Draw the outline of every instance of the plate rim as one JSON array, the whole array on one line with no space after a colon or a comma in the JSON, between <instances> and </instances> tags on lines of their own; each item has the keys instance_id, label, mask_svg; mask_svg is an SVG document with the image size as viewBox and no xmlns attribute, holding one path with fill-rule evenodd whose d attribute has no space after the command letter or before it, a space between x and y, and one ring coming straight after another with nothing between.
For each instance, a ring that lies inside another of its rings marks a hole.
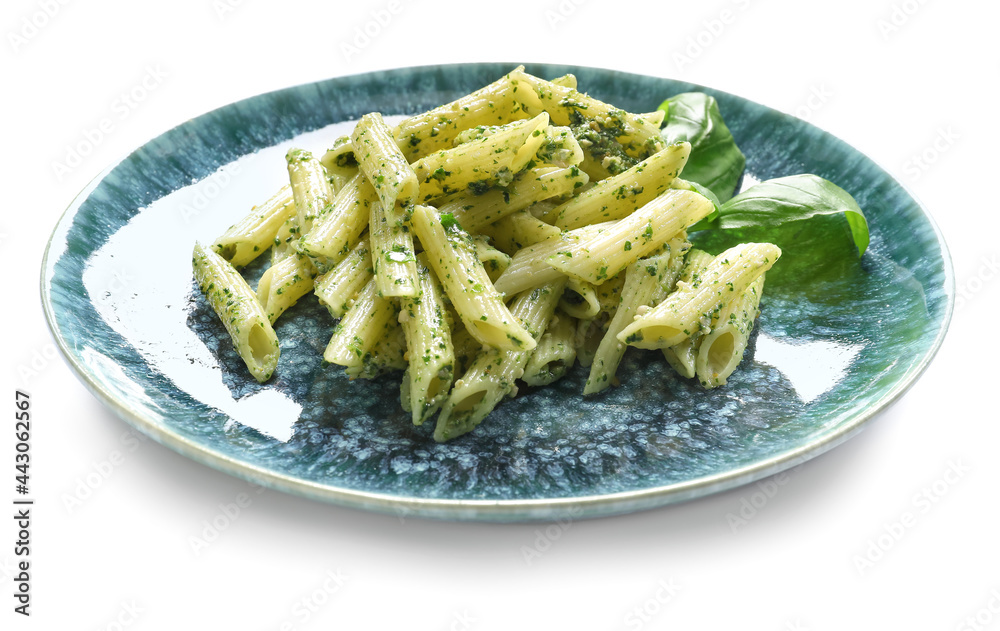
<instances>
[{"instance_id":1,"label":"plate rim","mask_svg":"<svg viewBox=\"0 0 1000 631\"><path fill-rule=\"evenodd\" d=\"M743 101L815 128L872 162L911 198L931 228L941 253L945 305L935 337L918 364L891 386L874 406L854 415L842 425L797 448L739 468L669 484L640 489L571 497L485 500L475 499L425 498L336 487L306 480L231 457L186 437L146 417L125 401L119 400L78 361L58 325L51 295L54 276L53 245L60 232L69 232L67 222L76 216L83 201L114 169L149 142L212 112L266 95L331 81L375 76L390 69L340 75L271 90L248 96L189 118L153 136L110 163L81 188L61 214L47 240L41 262L40 295L46 323L65 361L88 390L128 425L187 458L221 472L277 491L347 507L392 514L402 519L409 516L462 521L522 522L601 517L652 509L736 488L788 469L820 455L852 438L899 400L918 381L938 353L949 330L955 307L955 277L950 252L941 230L926 206L903 181L866 153L819 126L744 97L693 82L602 67L526 62L525 66L572 68L590 72L609 73L632 79L657 79L677 82ZM390 70L422 72L445 68L520 65L503 61L400 66Z\"/></svg>"}]
</instances>

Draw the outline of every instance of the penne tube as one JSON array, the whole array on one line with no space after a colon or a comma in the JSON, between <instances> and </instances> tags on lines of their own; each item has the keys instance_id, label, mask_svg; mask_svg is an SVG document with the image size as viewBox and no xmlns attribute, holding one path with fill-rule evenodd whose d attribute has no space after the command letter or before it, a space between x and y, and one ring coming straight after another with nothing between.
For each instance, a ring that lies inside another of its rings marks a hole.
<instances>
[{"instance_id":1,"label":"penne tube","mask_svg":"<svg viewBox=\"0 0 1000 631\"><path fill-rule=\"evenodd\" d=\"M379 202L373 202L370 208L369 239L371 247L374 274L379 295L386 298L395 297L405 297L412 298L419 296L419 286L414 252L413 235L400 219L398 224L390 224Z\"/></svg>"},{"instance_id":2,"label":"penne tube","mask_svg":"<svg viewBox=\"0 0 1000 631\"><path fill-rule=\"evenodd\" d=\"M476 256L475 246L468 234L448 215L440 216L433 207L417 205L412 216L412 225L427 255L428 263L435 273L461 320L472 336L484 344L506 350L531 350L536 342L507 308L500 293L496 290L482 263Z\"/></svg>"},{"instance_id":3,"label":"penne tube","mask_svg":"<svg viewBox=\"0 0 1000 631\"><path fill-rule=\"evenodd\" d=\"M320 215L330 204L334 197L333 192L323 167L308 151L292 148L286 155L286 159L292 193L294 198L298 222L299 236L306 233L311 229L314 219Z\"/></svg>"},{"instance_id":4,"label":"penne tube","mask_svg":"<svg viewBox=\"0 0 1000 631\"><path fill-rule=\"evenodd\" d=\"M397 203L403 206L408 206L416 203L419 188L416 175L394 140L392 131L384 121L380 113L375 112L362 116L355 127L351 137L355 157L362 172L375 189L387 215L392 213Z\"/></svg>"},{"instance_id":5,"label":"penne tube","mask_svg":"<svg viewBox=\"0 0 1000 631\"><path fill-rule=\"evenodd\" d=\"M290 218L297 215L290 186L285 185L277 193L263 204L254 207L248 215L232 226L211 245L212 249L224 259L237 268L247 265L272 246L279 231Z\"/></svg>"},{"instance_id":6,"label":"penne tube","mask_svg":"<svg viewBox=\"0 0 1000 631\"><path fill-rule=\"evenodd\" d=\"M515 253L526 247L536 244L559 235L561 231L557 228L538 219L527 210L519 210L501 219L483 231L491 236L499 249L509 253Z\"/></svg>"},{"instance_id":7,"label":"penne tube","mask_svg":"<svg viewBox=\"0 0 1000 631\"><path fill-rule=\"evenodd\" d=\"M530 356L529 350L505 350L490 348L480 352L470 367L455 384L439 415L434 434L435 441L443 442L471 431L487 416L504 397L516 393L515 381L523 376L525 366ZM531 347L535 348L554 312L566 280L559 279L553 282L525 292L516 297L511 306L512 312L531 335L533 343Z\"/></svg>"},{"instance_id":8,"label":"penne tube","mask_svg":"<svg viewBox=\"0 0 1000 631\"><path fill-rule=\"evenodd\" d=\"M271 249L271 265L273 266L285 258L296 253L295 242L299 238L298 233L298 223L297 214L291 214L279 228L274 238L273 245ZM294 208L294 201L292 205Z\"/></svg>"},{"instance_id":9,"label":"penne tube","mask_svg":"<svg viewBox=\"0 0 1000 631\"><path fill-rule=\"evenodd\" d=\"M209 248L196 244L193 253L194 276L202 292L230 334L234 347L255 379L262 383L268 380L276 368L280 353L279 343L275 332L251 288L233 266Z\"/></svg>"},{"instance_id":10,"label":"penne tube","mask_svg":"<svg viewBox=\"0 0 1000 631\"><path fill-rule=\"evenodd\" d=\"M457 135L463 131L478 126L496 125L514 120L530 118L513 95L514 86L509 74L492 83L452 102L406 119L399 124L393 131L397 144L408 160L412 162L439 150L451 147Z\"/></svg>"},{"instance_id":11,"label":"penne tube","mask_svg":"<svg viewBox=\"0 0 1000 631\"><path fill-rule=\"evenodd\" d=\"M513 94L529 114L534 115L540 112L547 112L555 125L578 125L592 122L598 125L601 131L616 139L630 156L642 159L662 148L663 144L659 131L665 113L633 114L584 94L573 88L538 78L517 69L510 73L511 81L517 81L519 90Z\"/></svg>"},{"instance_id":12,"label":"penne tube","mask_svg":"<svg viewBox=\"0 0 1000 631\"><path fill-rule=\"evenodd\" d=\"M700 332L692 335L675 346L661 349L665 359L672 368L681 376L687 378L694 378L696 370L695 363L702 334ZM711 254L699 249L690 249L686 257L679 281L687 284L697 282L714 258ZM668 290L652 302L656 305L663 300L669 292Z\"/></svg>"},{"instance_id":13,"label":"penne tube","mask_svg":"<svg viewBox=\"0 0 1000 631\"><path fill-rule=\"evenodd\" d=\"M329 271L314 280L314 292L322 304L326 306L332 317L336 319L343 317L363 288L374 276L368 239L362 239L348 255Z\"/></svg>"},{"instance_id":14,"label":"penne tube","mask_svg":"<svg viewBox=\"0 0 1000 631\"><path fill-rule=\"evenodd\" d=\"M414 425L420 425L440 408L450 391L454 374L455 356L444 293L438 281L428 267L425 254L420 254L417 259L417 267L420 293L418 298L405 298L401 300L401 308L398 318L405 335L408 360L407 381L408 403Z\"/></svg>"},{"instance_id":15,"label":"penne tube","mask_svg":"<svg viewBox=\"0 0 1000 631\"><path fill-rule=\"evenodd\" d=\"M595 318L600 312L601 306L596 289L592 284L573 278L569 278L561 300L558 307L565 313L577 319L586 320Z\"/></svg>"},{"instance_id":16,"label":"penne tube","mask_svg":"<svg viewBox=\"0 0 1000 631\"><path fill-rule=\"evenodd\" d=\"M508 187L491 189L482 194L476 195L469 191L460 192L438 204L440 214L452 214L461 226L470 233L477 233L487 226L518 210L524 209L539 201L568 194L585 185L588 180L586 174L574 167L562 168L550 166L543 166L527 170L518 175Z\"/></svg>"},{"instance_id":17,"label":"penne tube","mask_svg":"<svg viewBox=\"0 0 1000 631\"><path fill-rule=\"evenodd\" d=\"M379 339L387 336L397 324L395 317L396 307L393 301L378 296L376 284L373 278L361 291L355 302L336 326L324 353L324 361L347 367L357 374L364 365L366 357L375 346Z\"/></svg>"},{"instance_id":18,"label":"penne tube","mask_svg":"<svg viewBox=\"0 0 1000 631\"><path fill-rule=\"evenodd\" d=\"M489 242L489 238L484 235L472 235L472 241L475 247L477 257L483 265L491 282L496 280L509 266L511 257L502 251L492 246Z\"/></svg>"},{"instance_id":19,"label":"penne tube","mask_svg":"<svg viewBox=\"0 0 1000 631\"><path fill-rule=\"evenodd\" d=\"M544 386L560 379L573 364L576 358L575 342L577 323L573 317L557 312L552 318L526 365L522 379L528 386Z\"/></svg>"},{"instance_id":20,"label":"penne tube","mask_svg":"<svg viewBox=\"0 0 1000 631\"><path fill-rule=\"evenodd\" d=\"M551 82L556 85L572 89L577 89L577 80L575 75L569 73L553 79L552 78Z\"/></svg>"},{"instance_id":21,"label":"penne tube","mask_svg":"<svg viewBox=\"0 0 1000 631\"><path fill-rule=\"evenodd\" d=\"M523 248L514 255L508 268L495 282L496 289L507 295L514 295L528 289L556 279L565 274L548 264L549 257L559 252L570 251L586 239L600 234L611 226L610 223L588 226L572 231L562 232L541 242Z\"/></svg>"},{"instance_id":22,"label":"penne tube","mask_svg":"<svg viewBox=\"0 0 1000 631\"><path fill-rule=\"evenodd\" d=\"M534 118L507 124L503 130L484 138L430 154L411 164L419 182L419 199L421 203L471 187L473 191L485 191L493 186L505 187L513 181L514 176L527 166L545 138L543 131L548 124L548 115L541 114Z\"/></svg>"},{"instance_id":23,"label":"penne tube","mask_svg":"<svg viewBox=\"0 0 1000 631\"><path fill-rule=\"evenodd\" d=\"M686 241L674 240L666 250L656 255L637 261L626 268L624 284L620 294L622 298L597 349L583 393L587 395L601 392L609 386L615 378L616 372L627 346L616 337L633 319L640 307L647 307L662 299L676 282L681 270L688 245Z\"/></svg>"},{"instance_id":24,"label":"penne tube","mask_svg":"<svg viewBox=\"0 0 1000 631\"><path fill-rule=\"evenodd\" d=\"M601 313L607 314L608 318L612 317L622 300L622 291L626 276L625 270L612 277L607 281L596 287Z\"/></svg>"},{"instance_id":25,"label":"penne tube","mask_svg":"<svg viewBox=\"0 0 1000 631\"><path fill-rule=\"evenodd\" d=\"M712 203L697 193L670 189L627 217L614 222L609 222L608 228L596 236L581 240L570 249L557 252L547 259L550 265L565 274L597 285L616 274L637 260L657 250L680 232L712 212Z\"/></svg>"},{"instance_id":26,"label":"penne tube","mask_svg":"<svg viewBox=\"0 0 1000 631\"><path fill-rule=\"evenodd\" d=\"M455 356L455 361L454 374L458 375L464 374L480 351L490 348L484 345L473 337L464 326L459 318L453 317L451 320L453 324L453 334L452 339Z\"/></svg>"},{"instance_id":27,"label":"penne tube","mask_svg":"<svg viewBox=\"0 0 1000 631\"><path fill-rule=\"evenodd\" d=\"M257 297L272 325L282 313L293 305L303 296L313 289L317 270L308 257L296 254L284 258L266 270L258 283Z\"/></svg>"},{"instance_id":28,"label":"penne tube","mask_svg":"<svg viewBox=\"0 0 1000 631\"><path fill-rule=\"evenodd\" d=\"M552 211L557 226L564 229L572 229L591 224L624 218L668 189L672 181L683 168L690 154L690 143L672 144L625 171L602 180L592 187L567 201Z\"/></svg>"},{"instance_id":29,"label":"penne tube","mask_svg":"<svg viewBox=\"0 0 1000 631\"><path fill-rule=\"evenodd\" d=\"M350 379L360 378L365 379L372 379L386 373L396 371L405 371L409 365L405 359L406 342L402 327L389 321L386 332L377 339L372 347L365 354L360 365L347 366L344 371Z\"/></svg>"},{"instance_id":30,"label":"penne tube","mask_svg":"<svg viewBox=\"0 0 1000 631\"><path fill-rule=\"evenodd\" d=\"M577 166L583 161L585 153L569 127L548 125L544 133L545 137L535 155L536 159L543 163L551 164L561 167Z\"/></svg>"},{"instance_id":31,"label":"penne tube","mask_svg":"<svg viewBox=\"0 0 1000 631\"><path fill-rule=\"evenodd\" d=\"M678 283L677 289L654 308L640 315L617 336L619 340L634 346L653 349L674 346L697 332L708 333L715 324L720 312L733 298L741 295L755 280L772 266L781 255L781 250L771 243L745 243L733 247L716 256L698 280L688 283Z\"/></svg>"},{"instance_id":32,"label":"penne tube","mask_svg":"<svg viewBox=\"0 0 1000 631\"><path fill-rule=\"evenodd\" d=\"M743 293L734 303L727 317L702 338L699 345L695 365L695 371L700 383L706 388L723 386L742 360L756 319L759 312L758 308L766 274L761 274Z\"/></svg>"},{"instance_id":33,"label":"penne tube","mask_svg":"<svg viewBox=\"0 0 1000 631\"><path fill-rule=\"evenodd\" d=\"M599 284L619 272L633 262L656 251L680 232L712 212L713 206L711 202L699 194L688 191L670 189L625 218L609 224L607 228L595 236L580 240L569 249L557 252L548 258L547 262L562 273L595 284Z\"/></svg>"},{"instance_id":34,"label":"penne tube","mask_svg":"<svg viewBox=\"0 0 1000 631\"><path fill-rule=\"evenodd\" d=\"M375 190L365 176L360 172L338 192L327 212L320 216L311 230L303 237L300 246L302 252L312 257L326 257L331 264L335 264L345 257L357 243L370 221L372 204L378 200Z\"/></svg>"}]
</instances>

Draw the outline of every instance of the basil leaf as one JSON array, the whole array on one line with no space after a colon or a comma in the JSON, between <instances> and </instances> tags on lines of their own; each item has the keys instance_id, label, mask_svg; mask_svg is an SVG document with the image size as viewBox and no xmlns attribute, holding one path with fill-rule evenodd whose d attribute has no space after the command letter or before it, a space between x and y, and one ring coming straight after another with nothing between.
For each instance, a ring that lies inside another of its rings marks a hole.
<instances>
[{"instance_id":1,"label":"basil leaf","mask_svg":"<svg viewBox=\"0 0 1000 631\"><path fill-rule=\"evenodd\" d=\"M773 226L823 215L844 213L860 258L869 244L869 234L867 222L861 209L851 195L841 188L829 181L812 174L802 174L768 180L755 185L721 205L718 219L712 223L712 227L728 229L756 226Z\"/></svg>"},{"instance_id":2,"label":"basil leaf","mask_svg":"<svg viewBox=\"0 0 1000 631\"><path fill-rule=\"evenodd\" d=\"M679 94L664 101L658 109L666 111L665 126L660 132L667 145L683 141L689 142L692 147L690 156L682 174L685 179L693 181L710 189L722 201L730 200L742 175L746 162L745 157L737 146L733 137L723 120L715 98L703 93L694 92Z\"/></svg>"}]
</instances>

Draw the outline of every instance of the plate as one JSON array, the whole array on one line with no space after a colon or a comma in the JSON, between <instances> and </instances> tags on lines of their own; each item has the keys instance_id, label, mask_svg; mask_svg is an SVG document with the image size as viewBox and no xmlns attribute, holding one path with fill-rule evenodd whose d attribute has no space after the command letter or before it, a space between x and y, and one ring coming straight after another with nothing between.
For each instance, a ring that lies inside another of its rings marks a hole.
<instances>
[{"instance_id":1,"label":"plate","mask_svg":"<svg viewBox=\"0 0 1000 631\"><path fill-rule=\"evenodd\" d=\"M422 112L492 82L516 64L465 64L402 69L336 78L256 96L212 111L158 136L100 174L72 203L53 231L42 268L42 296L48 323L71 368L100 400L128 423L193 460L271 488L352 507L436 518L502 521L593 517L656 507L742 485L788 468L845 441L904 393L925 369L943 340L953 307L954 281L945 244L929 216L898 182L854 148L803 121L726 93L676 81L591 68L530 64L526 71L549 79L572 71L589 94L633 112L652 111L668 95L698 89L714 95L747 161L746 182L811 171L836 183L854 195L870 221L871 247L862 260L852 255L842 222L803 222L780 235L785 257L769 274L759 325L744 362L725 387L709 391L671 374L658 354L629 351L618 373L622 385L592 399L580 396L587 371L578 368L558 383L507 400L473 433L443 445L432 442L430 425L414 427L398 404L398 375L350 383L340 369L320 364L333 321L311 296L285 314L276 327L283 349L275 379L261 386L250 378L213 313L200 298L189 270L193 241L208 242L282 185L285 177L283 154L292 145L320 152L369 110L398 115Z\"/></svg>"}]
</instances>

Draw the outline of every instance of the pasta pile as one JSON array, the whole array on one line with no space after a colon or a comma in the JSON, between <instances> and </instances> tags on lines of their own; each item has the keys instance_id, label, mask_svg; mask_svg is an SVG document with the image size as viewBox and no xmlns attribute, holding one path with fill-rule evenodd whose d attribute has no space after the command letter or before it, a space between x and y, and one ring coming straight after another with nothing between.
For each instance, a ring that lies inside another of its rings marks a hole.
<instances>
[{"instance_id":1,"label":"pasta pile","mask_svg":"<svg viewBox=\"0 0 1000 631\"><path fill-rule=\"evenodd\" d=\"M193 264L198 285L227 328L252 375L262 383L275 372L280 350L273 323L294 303L312 290L337 321L323 358L344 367L352 379L402 370L401 402L417 426L438 414L434 438L441 442L471 431L506 397L516 396L518 379L535 387L559 379L575 361L591 367L584 394L595 394L610 386L627 345L661 350L668 363L683 377L697 377L706 388L722 385L740 362L756 317L766 271L778 259L781 250L769 243L745 243L714 256L692 248L685 229L711 213L714 205L679 177L691 149L687 142L666 146L658 132L665 113L632 114L578 92L572 74L549 81L528 75L521 66L494 83L446 105L388 127L379 112L366 115L319 160L300 148L287 152L289 184L207 247L195 245ZM270 248L272 261L254 292L237 270Z\"/></svg>"}]
</instances>

